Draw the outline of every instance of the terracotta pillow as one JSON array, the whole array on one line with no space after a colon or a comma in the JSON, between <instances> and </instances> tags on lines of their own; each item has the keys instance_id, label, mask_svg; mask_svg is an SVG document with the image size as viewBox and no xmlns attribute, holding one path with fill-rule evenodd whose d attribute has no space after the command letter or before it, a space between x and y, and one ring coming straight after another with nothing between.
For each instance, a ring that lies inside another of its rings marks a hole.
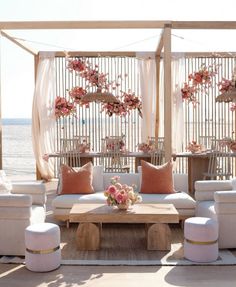
<instances>
[{"instance_id":1,"label":"terracotta pillow","mask_svg":"<svg viewBox=\"0 0 236 287\"><path fill-rule=\"evenodd\" d=\"M66 165L62 165L61 168L61 174L60 183L61 187L60 194L87 194L94 193L94 190L92 185L93 173L93 166L91 162L90 162L79 168L72 168Z\"/></svg>"},{"instance_id":2,"label":"terracotta pillow","mask_svg":"<svg viewBox=\"0 0 236 287\"><path fill-rule=\"evenodd\" d=\"M142 193L151 194L165 194L174 193L173 181L172 168L172 163L168 162L161 166L155 166L150 163L147 162L142 160L141 162L142 170L142 175L141 188L140 192Z\"/></svg>"}]
</instances>

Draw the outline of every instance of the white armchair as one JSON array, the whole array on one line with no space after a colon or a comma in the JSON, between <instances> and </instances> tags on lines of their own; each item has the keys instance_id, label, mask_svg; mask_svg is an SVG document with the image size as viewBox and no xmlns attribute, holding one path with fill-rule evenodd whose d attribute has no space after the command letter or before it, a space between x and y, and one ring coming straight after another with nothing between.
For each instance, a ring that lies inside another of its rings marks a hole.
<instances>
[{"instance_id":1,"label":"white armchair","mask_svg":"<svg viewBox=\"0 0 236 287\"><path fill-rule=\"evenodd\" d=\"M45 213L46 194L44 184L41 182L35 181L29 182L18 182L12 183L12 189L10 193L1 193L0 196L0 255L25 255L25 241L24 236L25 228L31 224L40 223L45 221L46 211Z\"/></svg>"},{"instance_id":2,"label":"white armchair","mask_svg":"<svg viewBox=\"0 0 236 287\"><path fill-rule=\"evenodd\" d=\"M199 181L195 182L196 214L196 216L208 217L213 218L217 220L219 224L219 248L236 248L236 200L235 179L233 180L213 180Z\"/></svg>"}]
</instances>

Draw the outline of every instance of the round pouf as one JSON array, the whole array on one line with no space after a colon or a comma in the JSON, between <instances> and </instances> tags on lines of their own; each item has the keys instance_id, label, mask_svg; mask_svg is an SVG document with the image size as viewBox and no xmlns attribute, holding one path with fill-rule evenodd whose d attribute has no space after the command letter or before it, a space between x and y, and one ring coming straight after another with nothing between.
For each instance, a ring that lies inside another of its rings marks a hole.
<instances>
[{"instance_id":1,"label":"round pouf","mask_svg":"<svg viewBox=\"0 0 236 287\"><path fill-rule=\"evenodd\" d=\"M218 225L217 221L209 218L203 217L193 217L187 219L184 224L184 257L189 260L196 262L201 262L203 263L216 261L218 257Z\"/></svg>"},{"instance_id":2,"label":"round pouf","mask_svg":"<svg viewBox=\"0 0 236 287\"><path fill-rule=\"evenodd\" d=\"M25 262L27 269L36 272L45 272L53 270L59 267L61 259L60 240L60 230L58 225L50 223L38 223L40 224L35 224L28 226L25 230L25 244L26 248L25 255Z\"/></svg>"}]
</instances>

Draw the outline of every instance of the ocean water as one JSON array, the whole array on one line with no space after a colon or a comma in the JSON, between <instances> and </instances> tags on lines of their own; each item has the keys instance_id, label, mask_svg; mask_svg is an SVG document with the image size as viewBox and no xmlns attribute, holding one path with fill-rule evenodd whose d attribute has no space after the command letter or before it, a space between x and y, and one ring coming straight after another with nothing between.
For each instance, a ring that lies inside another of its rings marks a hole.
<instances>
[{"instance_id":1,"label":"ocean water","mask_svg":"<svg viewBox=\"0 0 236 287\"><path fill-rule=\"evenodd\" d=\"M34 158L32 145L31 126L31 119L2 119L2 136L3 158L3 168L8 176L12 178L20 178L35 179L36 168L36 164Z\"/></svg>"}]
</instances>

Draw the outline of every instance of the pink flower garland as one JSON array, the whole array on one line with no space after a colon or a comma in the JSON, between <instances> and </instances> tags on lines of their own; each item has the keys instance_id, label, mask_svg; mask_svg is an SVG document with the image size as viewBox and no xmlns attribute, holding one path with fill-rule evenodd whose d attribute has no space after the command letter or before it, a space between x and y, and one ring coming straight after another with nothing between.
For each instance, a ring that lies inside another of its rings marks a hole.
<instances>
[{"instance_id":1,"label":"pink flower garland","mask_svg":"<svg viewBox=\"0 0 236 287\"><path fill-rule=\"evenodd\" d=\"M98 71L98 65L95 65L95 68L92 68L92 65L87 61L80 59L76 59L74 60L68 60L67 68L72 72L74 71L80 76L88 82L88 84L85 89L82 87L77 86L73 88L68 92L73 102L71 103L64 99L64 106L66 107L61 107L61 103L59 103L59 99L62 101L63 98L59 97L55 100L55 112L56 118L63 116L67 116L75 112L75 104L79 104L81 106L89 107L89 103L84 101L83 98L87 92L86 88L90 87L89 85L98 87L102 91L108 91L110 87L112 90L116 90L120 85L117 81L108 82L107 75ZM142 105L141 100L133 93L129 89L128 93L120 91L122 93L121 97L123 101L119 100L115 103L106 103L102 104L102 111L103 111L110 116L114 115L125 116L132 110L137 109L142 118L142 111L141 113ZM120 74L117 79L121 79Z\"/></svg>"},{"instance_id":2,"label":"pink flower garland","mask_svg":"<svg viewBox=\"0 0 236 287\"><path fill-rule=\"evenodd\" d=\"M196 99L195 93L199 91L207 93L208 88L212 85L212 79L217 73L217 66L209 66L208 68L204 65L202 65L198 72L197 71L188 75L188 83L184 82L184 86L181 90L182 99L187 102L191 102L194 106L195 107L198 103Z\"/></svg>"},{"instance_id":3,"label":"pink flower garland","mask_svg":"<svg viewBox=\"0 0 236 287\"><path fill-rule=\"evenodd\" d=\"M74 103L71 103L64 98L62 97L56 97L55 102L55 114L56 118L58 118L62 117L67 116L74 113L75 112L75 108Z\"/></svg>"}]
</instances>

